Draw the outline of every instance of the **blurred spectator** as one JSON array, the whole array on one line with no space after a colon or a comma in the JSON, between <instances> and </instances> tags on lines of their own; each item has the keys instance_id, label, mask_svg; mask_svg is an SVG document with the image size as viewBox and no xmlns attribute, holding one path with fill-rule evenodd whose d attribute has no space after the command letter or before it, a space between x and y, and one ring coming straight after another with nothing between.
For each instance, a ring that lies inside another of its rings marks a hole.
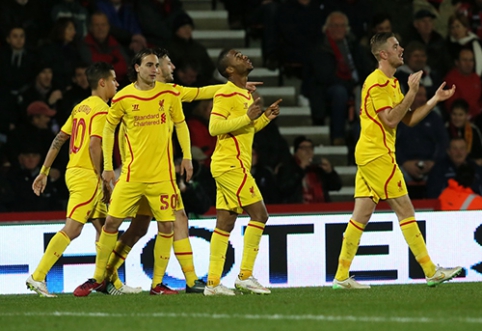
<instances>
[{"instance_id":1,"label":"blurred spectator","mask_svg":"<svg viewBox=\"0 0 482 331\"><path fill-rule=\"evenodd\" d=\"M455 210L482 210L482 196L474 192L471 188L475 179L475 169L469 165L463 164L458 168L454 179L449 179L447 188L444 189L438 198L440 206L440 210L444 211Z\"/></svg>"},{"instance_id":2,"label":"blurred spectator","mask_svg":"<svg viewBox=\"0 0 482 331\"><path fill-rule=\"evenodd\" d=\"M44 3L49 1L31 0L3 0L0 6L0 27L2 36L7 36L12 26L22 27L24 30L27 37L26 42L27 47L37 47L39 41L47 35L50 27L48 19L48 11L50 7Z\"/></svg>"},{"instance_id":3,"label":"blurred spectator","mask_svg":"<svg viewBox=\"0 0 482 331\"><path fill-rule=\"evenodd\" d=\"M358 41L366 34L368 29L369 23L371 21L373 13L372 5L369 0L322 0L322 5L324 16L331 13L335 11L339 11L344 13L348 18L353 33L356 37Z\"/></svg>"},{"instance_id":4,"label":"blurred spectator","mask_svg":"<svg viewBox=\"0 0 482 331\"><path fill-rule=\"evenodd\" d=\"M52 29L48 42L41 47L39 51L40 55L42 61L51 64L56 85L61 87L63 91L67 89L71 86L71 74L74 68L74 64L80 61L80 57L78 40L76 37L76 31L73 19L69 18L59 18L55 23Z\"/></svg>"},{"instance_id":5,"label":"blurred spectator","mask_svg":"<svg viewBox=\"0 0 482 331\"><path fill-rule=\"evenodd\" d=\"M451 138L447 152L447 156L440 162L435 165L430 173L429 173L427 181L427 198L437 198L448 185L448 180L455 177L457 169L463 164L467 164L475 168L475 181L471 187L474 192L478 194L482 194L482 167L480 167L472 160L468 157L467 142L462 138Z\"/></svg>"},{"instance_id":6,"label":"blurred spectator","mask_svg":"<svg viewBox=\"0 0 482 331\"><path fill-rule=\"evenodd\" d=\"M271 0L246 0L242 1L234 0L220 0L224 3L224 7L228 13L228 21L230 29L241 29L246 28L246 21L253 11L261 5L267 2L274 2Z\"/></svg>"},{"instance_id":7,"label":"blurred spectator","mask_svg":"<svg viewBox=\"0 0 482 331\"><path fill-rule=\"evenodd\" d=\"M448 71L452 64L450 60L450 56L448 53L445 40L440 34L433 29L434 25L433 21L436 16L428 10L420 10L414 14L413 28L410 34L402 39L406 41L418 41L422 43L426 46L427 62L429 66L443 76Z\"/></svg>"},{"instance_id":8,"label":"blurred spectator","mask_svg":"<svg viewBox=\"0 0 482 331\"><path fill-rule=\"evenodd\" d=\"M81 57L83 61L89 64L95 62L105 62L112 64L116 73L117 81L124 84L126 83L128 57L121 45L118 42L110 33L110 27L107 16L101 12L95 12L91 17L89 32L81 45Z\"/></svg>"},{"instance_id":9,"label":"blurred spectator","mask_svg":"<svg viewBox=\"0 0 482 331\"><path fill-rule=\"evenodd\" d=\"M399 81L401 87L402 93L406 94L409 90L408 85L408 79L411 74L423 70L423 75L419 83L425 87L428 96L433 96L442 82L441 80L441 76L429 66L427 64L427 57L425 45L417 41L412 41L406 46L403 54L404 62L405 64L397 68L395 76Z\"/></svg>"},{"instance_id":10,"label":"blurred spectator","mask_svg":"<svg viewBox=\"0 0 482 331\"><path fill-rule=\"evenodd\" d=\"M469 105L469 115L472 120L481 113L482 107L481 99L482 91L480 77L474 71L474 57L473 52L469 49L461 49L458 57L455 61L455 67L446 75L445 80L448 86L454 85L457 87L453 96L449 99L445 101L445 108L450 109L453 102L457 99L463 99L467 101Z\"/></svg>"},{"instance_id":11,"label":"blurred spectator","mask_svg":"<svg viewBox=\"0 0 482 331\"><path fill-rule=\"evenodd\" d=\"M34 180L40 171L41 163L41 154L40 149L34 141L26 141L19 145L18 165L13 165L8 174L8 179L13 192L13 201L11 205L10 211L16 212L43 211L58 210L62 207L57 203L57 187L55 184L47 186L43 193L38 197L33 193L32 186ZM54 181L51 174L48 180Z\"/></svg>"},{"instance_id":12,"label":"blurred spectator","mask_svg":"<svg viewBox=\"0 0 482 331\"><path fill-rule=\"evenodd\" d=\"M215 67L204 46L193 39L192 34L194 28L194 24L190 16L184 13L178 15L174 20L172 29L174 34L168 48L172 62L178 65L178 70L184 65L189 63L191 68L198 72L198 77L196 78L197 86L205 85L212 80ZM191 84L182 83L188 86L194 86ZM189 70L186 66L184 69Z\"/></svg>"},{"instance_id":13,"label":"blurred spectator","mask_svg":"<svg viewBox=\"0 0 482 331\"><path fill-rule=\"evenodd\" d=\"M464 99L457 99L452 103L450 111L450 120L448 124L448 132L450 138L460 137L466 140L469 157L475 161L480 166L482 166L482 135L478 128L474 124L470 122L468 114L469 110L469 105Z\"/></svg>"},{"instance_id":14,"label":"blurred spectator","mask_svg":"<svg viewBox=\"0 0 482 331\"><path fill-rule=\"evenodd\" d=\"M330 116L331 136L334 145L345 145L345 127L347 122L349 103L356 98L355 93L370 71L370 66L367 53L350 33L350 28L347 16L340 12L334 12L329 15L323 28L325 36L316 44L316 48L307 55L309 65L305 66L303 81L304 89L309 99L312 119L314 125L322 125L328 112Z\"/></svg>"},{"instance_id":15,"label":"blurred spectator","mask_svg":"<svg viewBox=\"0 0 482 331\"><path fill-rule=\"evenodd\" d=\"M7 212L9 212L11 208L11 203L15 201L13 200L15 199L13 189L9 180L3 168L2 168L0 172L0 213Z\"/></svg>"},{"instance_id":16,"label":"blurred spectator","mask_svg":"<svg viewBox=\"0 0 482 331\"><path fill-rule=\"evenodd\" d=\"M20 110L21 96L28 88L35 75L35 65L36 57L32 51L25 49L25 33L23 28L15 26L11 28L6 38L7 46L0 49L0 103L2 106L0 109L0 134L3 138L0 137L0 142L4 140L4 135L15 127L20 117Z\"/></svg>"},{"instance_id":17,"label":"blurred spectator","mask_svg":"<svg viewBox=\"0 0 482 331\"><path fill-rule=\"evenodd\" d=\"M322 14L318 0L288 0L279 7L280 9L277 24L279 31L280 44L279 47L279 59L282 65L286 63L304 65L305 58L312 46L321 35Z\"/></svg>"},{"instance_id":18,"label":"blurred spectator","mask_svg":"<svg viewBox=\"0 0 482 331\"><path fill-rule=\"evenodd\" d=\"M144 36L146 37L148 44L159 47L165 47L173 35L172 25L174 20L179 14L183 13L182 6L182 2L179 0L137 0L134 7Z\"/></svg>"},{"instance_id":19,"label":"blurred spectator","mask_svg":"<svg viewBox=\"0 0 482 331\"><path fill-rule=\"evenodd\" d=\"M100 11L106 14L110 23L112 36L127 49L130 49L134 54L147 47L147 43L145 38L142 33L138 20L131 4L123 0L97 0L97 6Z\"/></svg>"},{"instance_id":20,"label":"blurred spectator","mask_svg":"<svg viewBox=\"0 0 482 331\"><path fill-rule=\"evenodd\" d=\"M397 128L396 151L397 161L404 176L406 182L419 181L426 180L428 174L434 166L444 158L448 144L449 138L443 122L440 116L436 113L432 111L420 122L416 126L410 127L401 122ZM410 109L416 109L427 102L427 94L424 86L420 85L417 94Z\"/></svg>"},{"instance_id":21,"label":"blurred spectator","mask_svg":"<svg viewBox=\"0 0 482 331\"><path fill-rule=\"evenodd\" d=\"M72 85L70 89L63 93L63 97L58 102L56 106L57 113L55 117L56 121L60 126L63 125L70 115L73 108L80 102L91 95L91 92L85 71L88 65L82 62L80 62L74 65L74 70L71 74Z\"/></svg>"},{"instance_id":22,"label":"blurred spectator","mask_svg":"<svg viewBox=\"0 0 482 331\"><path fill-rule=\"evenodd\" d=\"M311 203L330 202L329 191L340 189L342 185L341 178L327 159L323 158L318 164L313 162L314 152L314 146L312 141L304 136L300 136L294 139L294 154L291 160L281 165L277 174L277 181L281 196L281 201L285 203Z\"/></svg>"},{"instance_id":23,"label":"blurred spectator","mask_svg":"<svg viewBox=\"0 0 482 331\"><path fill-rule=\"evenodd\" d=\"M482 20L481 22L482 14L482 0L464 0L466 1L461 1L461 3L457 10L460 13L468 17L470 24L471 30L480 38L482 38Z\"/></svg>"},{"instance_id":24,"label":"blurred spectator","mask_svg":"<svg viewBox=\"0 0 482 331\"><path fill-rule=\"evenodd\" d=\"M28 89L22 94L22 118L25 119L26 112L28 105L35 101L42 101L46 103L49 107L54 108L55 104L62 98L62 91L58 87L53 84L53 73L51 64L40 62L37 65L35 78Z\"/></svg>"},{"instance_id":25,"label":"blurred spectator","mask_svg":"<svg viewBox=\"0 0 482 331\"><path fill-rule=\"evenodd\" d=\"M434 22L434 30L444 37L447 35L448 29L447 23L450 16L455 12L458 5L457 3L462 1L460 0L413 0L413 14L414 14L421 10L426 10L430 12L435 15Z\"/></svg>"},{"instance_id":26,"label":"blurred spectator","mask_svg":"<svg viewBox=\"0 0 482 331\"><path fill-rule=\"evenodd\" d=\"M263 201L267 204L273 204L280 203L280 196L279 191L276 180L276 176L271 168L259 162L258 153L258 149L256 144L254 144L252 150L252 155L251 174L255 180L258 187L263 197Z\"/></svg>"},{"instance_id":27,"label":"blurred spectator","mask_svg":"<svg viewBox=\"0 0 482 331\"><path fill-rule=\"evenodd\" d=\"M460 14L452 15L449 19L450 34L448 40L448 48L453 61L458 59L460 51L463 48L471 49L474 55L475 63L475 72L480 76L482 72L482 50L479 38L474 33L469 30L469 23L467 18Z\"/></svg>"},{"instance_id":28,"label":"blurred spectator","mask_svg":"<svg viewBox=\"0 0 482 331\"><path fill-rule=\"evenodd\" d=\"M75 29L79 38L84 38L88 32L88 28L89 14L88 10L79 3L78 0L62 0L52 7L50 15L52 20L52 22L56 22L59 18L71 18L75 23Z\"/></svg>"},{"instance_id":29,"label":"blurred spectator","mask_svg":"<svg viewBox=\"0 0 482 331\"><path fill-rule=\"evenodd\" d=\"M200 76L200 65L194 60L181 60L177 64L176 69L174 72L174 83L177 84L189 87L198 87L206 84L208 82L202 82Z\"/></svg>"},{"instance_id":30,"label":"blurred spectator","mask_svg":"<svg viewBox=\"0 0 482 331\"><path fill-rule=\"evenodd\" d=\"M210 163L210 159L215 148L217 138L210 135L208 127L210 115L212 110L213 103L212 99L208 100L199 101L196 106L195 106L191 115L187 120L187 125L188 125L191 138L192 146L198 147L204 153L206 157L202 162L205 166L209 167Z\"/></svg>"}]
</instances>

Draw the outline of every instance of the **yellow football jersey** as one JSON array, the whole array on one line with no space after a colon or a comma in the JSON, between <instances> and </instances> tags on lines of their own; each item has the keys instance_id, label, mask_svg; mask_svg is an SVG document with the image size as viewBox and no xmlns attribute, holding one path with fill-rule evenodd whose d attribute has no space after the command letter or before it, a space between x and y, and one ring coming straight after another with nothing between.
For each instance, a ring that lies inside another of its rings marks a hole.
<instances>
[{"instance_id":1,"label":"yellow football jersey","mask_svg":"<svg viewBox=\"0 0 482 331\"><path fill-rule=\"evenodd\" d=\"M172 135L174 123L179 123L185 120L178 91L172 85L156 82L156 86L152 90L144 91L136 89L132 83L120 91L113 98L111 108L107 116L107 121L115 126L122 120L121 139L124 139L119 149L123 155L122 175L126 181L141 182L157 182L175 179L175 171L173 162ZM112 155L112 151L104 151L105 155Z\"/></svg>"},{"instance_id":2,"label":"yellow football jersey","mask_svg":"<svg viewBox=\"0 0 482 331\"><path fill-rule=\"evenodd\" d=\"M251 166L253 140L255 132L259 131L269 123L269 119L263 114L253 122L247 115L248 107L253 103L253 98L250 92L245 89L237 87L233 82L228 82L214 96L213 108L210 117L209 130L212 136L217 136L217 141L215 150L212 156L211 171L214 178L227 171L240 168L249 173Z\"/></svg>"},{"instance_id":3,"label":"yellow football jersey","mask_svg":"<svg viewBox=\"0 0 482 331\"><path fill-rule=\"evenodd\" d=\"M67 168L79 167L94 170L90 155L89 147L90 143L90 137L95 136L102 138L106 115L108 113L109 107L99 96L90 96L74 107L70 116L61 129L63 133L70 135L69 160Z\"/></svg>"},{"instance_id":4,"label":"yellow football jersey","mask_svg":"<svg viewBox=\"0 0 482 331\"><path fill-rule=\"evenodd\" d=\"M388 78L381 70L377 69L366 78L362 91L362 96L360 114L361 133L355 151L355 160L358 165L363 165L385 154L391 154L392 158L395 159L394 153L395 149L396 128L392 128L386 127L380 119L378 113L387 109L391 109L398 105L405 98L401 92L399 82L395 77Z\"/></svg>"}]
</instances>

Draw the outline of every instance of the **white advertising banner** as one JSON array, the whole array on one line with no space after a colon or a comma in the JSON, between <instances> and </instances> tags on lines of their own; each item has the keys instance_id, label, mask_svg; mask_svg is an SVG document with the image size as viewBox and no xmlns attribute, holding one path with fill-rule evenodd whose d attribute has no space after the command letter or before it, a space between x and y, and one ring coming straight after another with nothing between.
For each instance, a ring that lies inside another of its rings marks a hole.
<instances>
[{"instance_id":1,"label":"white advertising banner","mask_svg":"<svg viewBox=\"0 0 482 331\"><path fill-rule=\"evenodd\" d=\"M350 215L340 214L336 215L272 216L263 235L254 274L262 283L270 287L330 286L336 270L343 232ZM350 270L357 280L366 281L372 285L389 284L421 283L425 281L422 271L408 250L394 213L378 213L373 216L362 237L357 255ZM417 219L433 261L442 266L462 266L465 270L453 281L482 281L482 211L467 211L463 212L417 212ZM37 266L51 237L63 227L61 223L50 224L0 225L0 294L15 294L28 293L24 282ZM47 286L52 293L71 292L80 284L93 275L95 259L95 230L87 223L81 235L71 243L62 257L47 276ZM150 289L153 261L152 252L157 229L153 221L147 235L138 242L130 253L119 273L122 279L131 286L141 286L145 290ZM209 261L209 241L215 225L215 219L190 220L190 232L197 276L206 279ZM222 282L231 287L239 270L242 257L244 228L249 220L245 217L240 217L231 235ZM183 274L173 253L163 282L174 288L184 288ZM124 222L120 230L125 230L130 222Z\"/></svg>"}]
</instances>

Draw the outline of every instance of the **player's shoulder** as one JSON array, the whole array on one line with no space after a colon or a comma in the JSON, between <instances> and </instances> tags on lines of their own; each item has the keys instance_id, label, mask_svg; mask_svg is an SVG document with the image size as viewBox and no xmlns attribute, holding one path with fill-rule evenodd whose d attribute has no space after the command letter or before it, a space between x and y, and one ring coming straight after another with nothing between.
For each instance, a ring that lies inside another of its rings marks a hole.
<instances>
[{"instance_id":1,"label":"player's shoulder","mask_svg":"<svg viewBox=\"0 0 482 331\"><path fill-rule=\"evenodd\" d=\"M384 87L389 85L390 81L390 80L381 70L377 69L376 69L366 78L365 83L365 87L369 89L369 88L374 87Z\"/></svg>"},{"instance_id":2,"label":"player's shoulder","mask_svg":"<svg viewBox=\"0 0 482 331\"><path fill-rule=\"evenodd\" d=\"M127 97L130 95L135 95L136 90L133 83L130 84L126 86L116 93L112 99L113 104L114 103L126 98Z\"/></svg>"},{"instance_id":3,"label":"player's shoulder","mask_svg":"<svg viewBox=\"0 0 482 331\"><path fill-rule=\"evenodd\" d=\"M180 91L176 88L178 85L176 85L168 83L156 82L155 90L156 90L155 94L163 94L170 95L174 97L178 97L180 95Z\"/></svg>"},{"instance_id":4,"label":"player's shoulder","mask_svg":"<svg viewBox=\"0 0 482 331\"><path fill-rule=\"evenodd\" d=\"M248 90L243 90L238 87L232 83L229 82L225 84L217 91L216 92L214 96L215 98L228 99L239 95L243 96L248 99L252 98L251 97L251 95Z\"/></svg>"}]
</instances>

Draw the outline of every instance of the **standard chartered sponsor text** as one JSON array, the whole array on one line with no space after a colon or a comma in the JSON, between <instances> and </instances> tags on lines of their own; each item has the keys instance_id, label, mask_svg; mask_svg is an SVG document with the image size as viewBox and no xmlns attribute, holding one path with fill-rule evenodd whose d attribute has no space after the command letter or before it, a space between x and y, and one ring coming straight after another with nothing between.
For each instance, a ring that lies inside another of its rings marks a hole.
<instances>
[{"instance_id":1,"label":"standard chartered sponsor text","mask_svg":"<svg viewBox=\"0 0 482 331\"><path fill-rule=\"evenodd\" d=\"M139 116L134 116L134 126L142 126L159 125L160 123L159 116L160 118L159 113L155 114L151 114Z\"/></svg>"}]
</instances>

